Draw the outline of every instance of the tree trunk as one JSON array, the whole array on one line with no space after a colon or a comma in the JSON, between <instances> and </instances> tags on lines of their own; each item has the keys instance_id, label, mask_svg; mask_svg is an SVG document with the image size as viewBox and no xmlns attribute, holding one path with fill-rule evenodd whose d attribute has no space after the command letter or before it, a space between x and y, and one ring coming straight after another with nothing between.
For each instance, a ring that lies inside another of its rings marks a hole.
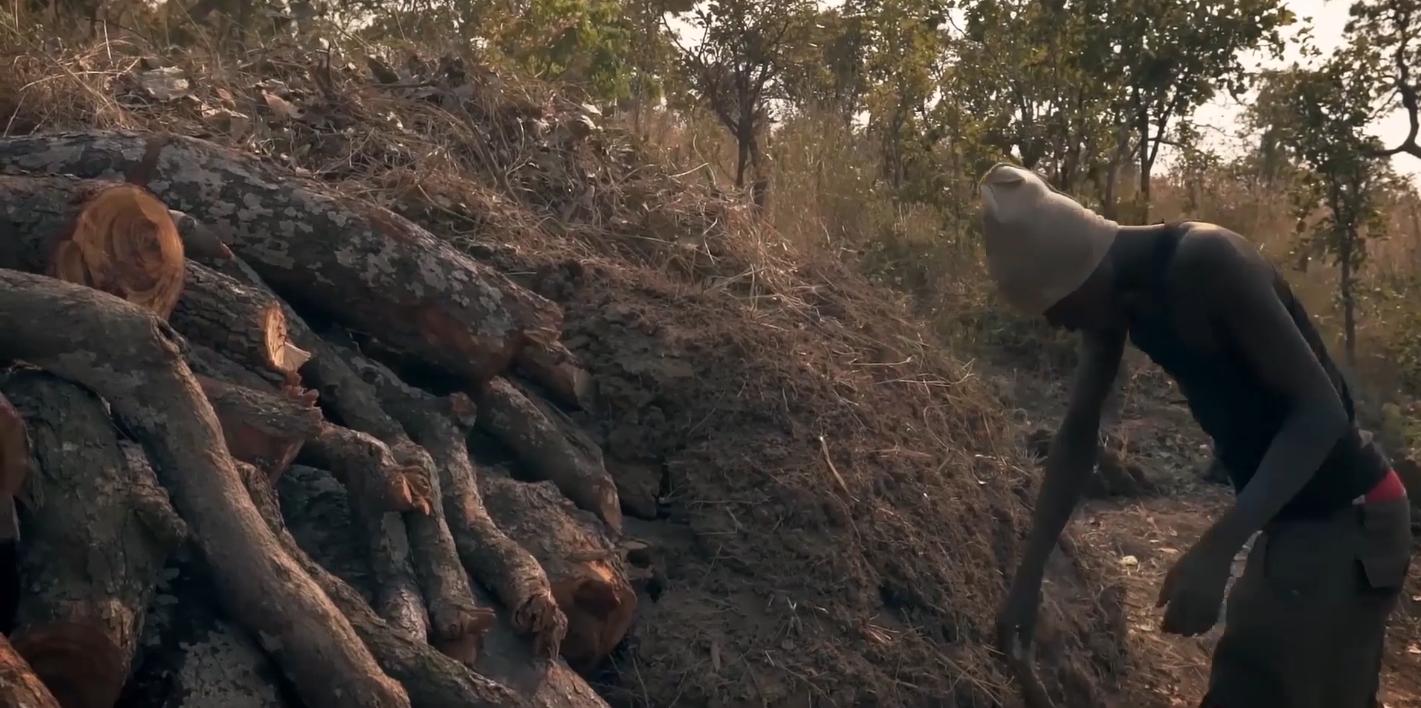
<instances>
[{"instance_id":1,"label":"tree trunk","mask_svg":"<svg viewBox=\"0 0 1421 708\"><path fill-rule=\"evenodd\" d=\"M66 708L107 708L113 705L129 672L147 605L168 555L186 536L186 525L176 516L141 453L134 447L131 462L121 446L103 403L86 389L35 370L5 376L0 386L25 417L33 442L35 469L25 488L28 509L23 519L24 546L20 555L20 575L24 588L17 609L13 643Z\"/></svg>"},{"instance_id":2,"label":"tree trunk","mask_svg":"<svg viewBox=\"0 0 1421 708\"><path fill-rule=\"evenodd\" d=\"M311 708L358 706L408 706L404 690L381 671L350 625L294 560L284 553L251 502L222 439L217 418L193 375L181 359L176 333L144 310L104 293L46 278L0 270L0 331L8 333L0 342L0 356L28 361L90 388L108 401L115 415L143 444L213 570L220 596L227 610L266 643Z\"/></svg>"},{"instance_id":3,"label":"tree trunk","mask_svg":"<svg viewBox=\"0 0 1421 708\"><path fill-rule=\"evenodd\" d=\"M637 597L629 581L619 552L595 518L574 508L549 482L525 483L500 476L484 475L481 480L484 498L496 524L537 558L551 583L553 593L568 620L568 629L561 653L575 669L588 670L605 658L625 636L635 616Z\"/></svg>"},{"instance_id":4,"label":"tree trunk","mask_svg":"<svg viewBox=\"0 0 1421 708\"><path fill-rule=\"evenodd\" d=\"M37 677L26 661L13 647L10 642L4 635L0 633L0 704L8 708L60 708L60 705L48 689Z\"/></svg>"},{"instance_id":5,"label":"tree trunk","mask_svg":"<svg viewBox=\"0 0 1421 708\"><path fill-rule=\"evenodd\" d=\"M530 396L506 379L496 377L482 389L477 399L479 409L478 426L511 447L532 477L552 482L578 506L597 515L613 529L620 532L623 521L616 486L605 468L600 450L561 413Z\"/></svg>"},{"instance_id":6,"label":"tree trunk","mask_svg":"<svg viewBox=\"0 0 1421 708\"><path fill-rule=\"evenodd\" d=\"M404 519L400 514L365 500L364 496L373 490L362 488L355 491L362 501L356 508L356 522L362 537L367 540L372 567L378 575L376 605L380 615L408 637L423 642L428 636L429 622L425 600L415 578L411 558L411 543ZM293 341L312 356L300 372L304 379L319 392L319 403L329 418L355 431L372 436L379 441L403 440L403 430L380 409L378 398L350 369L338 350L322 339L291 306L279 299ZM239 258L212 250L206 258L204 264L249 286L275 296L260 275ZM412 476L407 468L401 471L415 490L428 489L432 471L421 469ZM336 470L346 480L351 479L352 469Z\"/></svg>"},{"instance_id":7,"label":"tree trunk","mask_svg":"<svg viewBox=\"0 0 1421 708\"><path fill-rule=\"evenodd\" d=\"M170 318L174 327L187 338L216 350L240 364L276 373L293 381L299 369L311 356L289 341L285 316L279 304L267 294L200 264L188 262L185 287Z\"/></svg>"},{"instance_id":8,"label":"tree trunk","mask_svg":"<svg viewBox=\"0 0 1421 708\"><path fill-rule=\"evenodd\" d=\"M243 478L258 509L288 554L297 561L350 620L385 670L404 684L409 692L412 708L516 708L529 704L502 685L484 677L426 644L415 641L391 627L372 610L358 591L311 559L286 529L269 483L254 467L239 463Z\"/></svg>"},{"instance_id":9,"label":"tree trunk","mask_svg":"<svg viewBox=\"0 0 1421 708\"><path fill-rule=\"evenodd\" d=\"M182 290L184 274L183 245L167 207L147 191L134 185L61 176L0 176L0 267L48 275L114 294L166 318Z\"/></svg>"},{"instance_id":10,"label":"tree trunk","mask_svg":"<svg viewBox=\"0 0 1421 708\"><path fill-rule=\"evenodd\" d=\"M470 259L419 226L387 210L328 193L312 181L284 173L253 158L199 139L111 132L90 132L15 138L0 142L0 161L19 169L88 175L145 172L164 200L209 226L274 289L295 304L362 330L378 332L387 343L477 385L506 369L526 342L553 342L561 327L561 313L557 306Z\"/></svg>"},{"instance_id":11,"label":"tree trunk","mask_svg":"<svg viewBox=\"0 0 1421 708\"><path fill-rule=\"evenodd\" d=\"M439 472L444 509L463 566L478 580L493 589L502 603L512 611L511 621L518 632L533 635L535 651L545 657L557 656L567 628L567 620L558 607L545 573L530 553L502 532L489 515L477 486L475 470L467 452L467 429L477 415L473 403L461 393L441 400L402 383L392 372L371 360L356 357L352 362L363 378L376 384L387 409L397 417L413 438L434 456Z\"/></svg>"}]
</instances>

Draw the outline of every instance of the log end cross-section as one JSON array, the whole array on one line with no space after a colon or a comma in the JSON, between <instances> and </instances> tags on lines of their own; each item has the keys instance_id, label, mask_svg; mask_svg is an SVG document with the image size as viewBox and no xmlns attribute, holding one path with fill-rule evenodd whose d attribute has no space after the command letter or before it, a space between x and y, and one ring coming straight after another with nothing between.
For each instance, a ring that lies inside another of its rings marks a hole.
<instances>
[{"instance_id":1,"label":"log end cross-section","mask_svg":"<svg viewBox=\"0 0 1421 708\"><path fill-rule=\"evenodd\" d=\"M51 276L84 285L116 295L167 318L181 293L184 280L184 248L176 226L166 206L149 192L135 185L117 184L100 189L88 197L76 216L71 230L57 239L51 261Z\"/></svg>"}]
</instances>

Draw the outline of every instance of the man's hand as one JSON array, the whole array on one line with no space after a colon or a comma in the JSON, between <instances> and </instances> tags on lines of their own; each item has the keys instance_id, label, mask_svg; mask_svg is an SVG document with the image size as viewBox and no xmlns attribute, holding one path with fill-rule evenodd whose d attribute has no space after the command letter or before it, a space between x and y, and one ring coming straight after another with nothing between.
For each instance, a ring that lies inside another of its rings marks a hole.
<instances>
[{"instance_id":1,"label":"man's hand","mask_svg":"<svg viewBox=\"0 0 1421 708\"><path fill-rule=\"evenodd\" d=\"M1220 544L1211 542L1206 538L1197 543L1174 564L1163 581L1157 607L1167 607L1162 625L1163 632L1189 636L1207 633L1217 622L1234 554Z\"/></svg>"},{"instance_id":2,"label":"man's hand","mask_svg":"<svg viewBox=\"0 0 1421 708\"><path fill-rule=\"evenodd\" d=\"M1030 646L1033 641L1040 599L1040 581L1031 582L1020 580L1014 583L998 615L997 622L997 646L1010 660L1019 661L1028 659Z\"/></svg>"}]
</instances>

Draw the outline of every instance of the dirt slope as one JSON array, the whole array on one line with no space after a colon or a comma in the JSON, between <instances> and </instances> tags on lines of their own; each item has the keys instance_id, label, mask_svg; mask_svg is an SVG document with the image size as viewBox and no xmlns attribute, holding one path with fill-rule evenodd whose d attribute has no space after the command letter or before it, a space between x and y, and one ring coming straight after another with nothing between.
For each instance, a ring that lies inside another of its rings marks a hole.
<instances>
[{"instance_id":1,"label":"dirt slope","mask_svg":"<svg viewBox=\"0 0 1421 708\"><path fill-rule=\"evenodd\" d=\"M1024 455L1019 430L974 372L926 342L895 301L839 265L788 252L737 205L638 157L622 136L574 100L458 60L403 63L420 87L403 91L373 86L359 54L334 61L293 48L268 48L256 59L238 65L201 54L163 55L133 39L39 59L38 43L9 58L16 69L0 79L0 109L16 132L114 125L208 137L261 155L398 210L565 307L565 340L595 378L598 405L576 416L605 450L631 514L630 537L645 544L660 576L631 636L597 678L598 687L614 704L627 706L1012 705L1017 692L988 648L992 616L1021 543L1036 474ZM1048 588L1039 651L1043 678L1068 706L1095 705L1112 691L1124 661L1122 599L1114 565L1068 539ZM166 66L194 78L177 99L158 98L141 79Z\"/></svg>"}]
</instances>

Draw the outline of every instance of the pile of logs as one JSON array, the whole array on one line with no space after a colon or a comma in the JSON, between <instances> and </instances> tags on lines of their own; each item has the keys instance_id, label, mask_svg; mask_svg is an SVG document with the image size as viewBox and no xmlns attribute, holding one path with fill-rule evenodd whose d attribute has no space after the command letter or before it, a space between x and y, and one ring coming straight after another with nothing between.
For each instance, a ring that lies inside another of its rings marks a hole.
<instances>
[{"instance_id":1,"label":"pile of logs","mask_svg":"<svg viewBox=\"0 0 1421 708\"><path fill-rule=\"evenodd\" d=\"M94 708L114 706L141 657L156 588L178 553L190 554L213 588L218 614L252 640L224 642L224 650L260 656L186 662L184 681L197 686L244 662L273 662L300 704L313 707L602 706L578 673L599 666L626 634L636 613L639 570L628 566L617 491L597 447L564 412L590 406L590 378L559 340L560 308L463 255L411 221L205 141L171 136L91 131L0 140L0 460L0 538L15 549L18 578L0 651L0 704ZM293 468L343 486L368 569L364 588L341 577L293 539L273 488ZM478 465L467 443L473 429L497 439L518 458L518 479ZM190 690L165 705L220 705L217 691Z\"/></svg>"}]
</instances>

